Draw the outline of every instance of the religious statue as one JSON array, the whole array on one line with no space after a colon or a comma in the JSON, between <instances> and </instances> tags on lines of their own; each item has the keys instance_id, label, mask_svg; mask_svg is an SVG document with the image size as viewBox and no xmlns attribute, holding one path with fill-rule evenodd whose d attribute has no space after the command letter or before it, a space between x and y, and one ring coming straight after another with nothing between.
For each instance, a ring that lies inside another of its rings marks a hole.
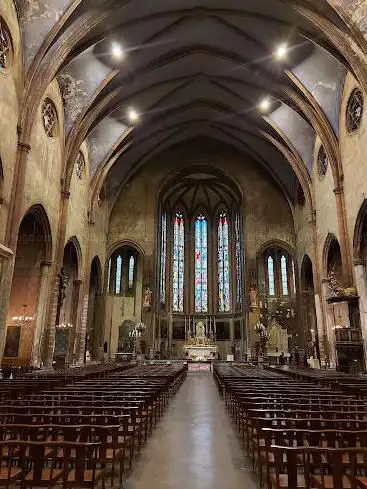
<instances>
[{"instance_id":1,"label":"religious statue","mask_svg":"<svg viewBox=\"0 0 367 489\"><path fill-rule=\"evenodd\" d=\"M251 286L249 296L250 294L250 306L252 310L258 308L258 294L257 290L255 286Z\"/></svg>"},{"instance_id":2,"label":"religious statue","mask_svg":"<svg viewBox=\"0 0 367 489\"><path fill-rule=\"evenodd\" d=\"M332 297L336 297L343 296L344 294L344 289L338 279L336 274L335 269L332 269L328 277L325 281L327 283L329 291L329 296Z\"/></svg>"},{"instance_id":3,"label":"religious statue","mask_svg":"<svg viewBox=\"0 0 367 489\"><path fill-rule=\"evenodd\" d=\"M143 308L149 310L151 310L150 309L152 305L152 292L148 284L145 289L144 295Z\"/></svg>"},{"instance_id":4,"label":"religious statue","mask_svg":"<svg viewBox=\"0 0 367 489\"><path fill-rule=\"evenodd\" d=\"M199 321L196 326L196 336L200 338L205 336L205 327L202 321Z\"/></svg>"},{"instance_id":5,"label":"religious statue","mask_svg":"<svg viewBox=\"0 0 367 489\"><path fill-rule=\"evenodd\" d=\"M65 268L61 268L60 275L59 295L59 307L61 308L66 296L66 292L68 283L69 276L65 274L64 269Z\"/></svg>"},{"instance_id":6,"label":"religious statue","mask_svg":"<svg viewBox=\"0 0 367 489\"><path fill-rule=\"evenodd\" d=\"M357 291L354 286L348 287L343 287L341 283L338 278L334 268L333 268L330 273L327 279L324 280L325 283L327 283L329 291L329 298L336 297L348 297L357 295Z\"/></svg>"}]
</instances>

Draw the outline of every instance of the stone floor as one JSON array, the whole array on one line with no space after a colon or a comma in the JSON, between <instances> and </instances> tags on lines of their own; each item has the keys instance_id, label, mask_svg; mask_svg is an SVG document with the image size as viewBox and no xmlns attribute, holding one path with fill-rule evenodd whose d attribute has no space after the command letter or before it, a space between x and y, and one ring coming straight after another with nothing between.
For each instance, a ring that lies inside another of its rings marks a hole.
<instances>
[{"instance_id":1,"label":"stone floor","mask_svg":"<svg viewBox=\"0 0 367 489\"><path fill-rule=\"evenodd\" d=\"M158 426L136 461L131 475L124 483L123 489L254 489L258 487L251 469L251 462L246 458L223 402L219 395L211 373L190 373Z\"/></svg>"}]
</instances>

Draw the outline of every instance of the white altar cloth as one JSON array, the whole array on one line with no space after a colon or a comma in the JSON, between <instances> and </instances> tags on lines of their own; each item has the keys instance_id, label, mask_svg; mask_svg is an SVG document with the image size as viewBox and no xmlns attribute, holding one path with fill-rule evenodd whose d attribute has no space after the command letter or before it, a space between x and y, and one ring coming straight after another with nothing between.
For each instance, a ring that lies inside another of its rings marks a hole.
<instances>
[{"instance_id":1,"label":"white altar cloth","mask_svg":"<svg viewBox=\"0 0 367 489\"><path fill-rule=\"evenodd\" d=\"M196 361L202 361L213 360L217 358L218 348L217 346L199 346L189 345L184 347L184 348L187 353L187 358Z\"/></svg>"}]
</instances>

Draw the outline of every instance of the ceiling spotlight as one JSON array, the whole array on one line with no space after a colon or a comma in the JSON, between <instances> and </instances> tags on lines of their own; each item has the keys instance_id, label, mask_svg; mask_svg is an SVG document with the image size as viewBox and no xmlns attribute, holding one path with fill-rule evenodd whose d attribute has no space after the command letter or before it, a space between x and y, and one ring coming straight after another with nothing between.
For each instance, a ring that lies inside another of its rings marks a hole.
<instances>
[{"instance_id":1,"label":"ceiling spotlight","mask_svg":"<svg viewBox=\"0 0 367 489\"><path fill-rule=\"evenodd\" d=\"M270 108L271 104L270 99L267 97L261 101L259 105L259 109L263 112L267 112Z\"/></svg>"},{"instance_id":2,"label":"ceiling spotlight","mask_svg":"<svg viewBox=\"0 0 367 489\"><path fill-rule=\"evenodd\" d=\"M139 115L135 109L131 108L128 111L128 117L131 123L134 123L138 121L139 119Z\"/></svg>"},{"instance_id":3,"label":"ceiling spotlight","mask_svg":"<svg viewBox=\"0 0 367 489\"><path fill-rule=\"evenodd\" d=\"M276 59L281 60L285 58L288 51L288 47L286 43L281 43L283 44L280 44L274 54L275 54Z\"/></svg>"},{"instance_id":4,"label":"ceiling spotlight","mask_svg":"<svg viewBox=\"0 0 367 489\"><path fill-rule=\"evenodd\" d=\"M124 53L124 52L121 46L117 42L113 42L112 45L112 54L115 58L120 59L123 57Z\"/></svg>"}]
</instances>

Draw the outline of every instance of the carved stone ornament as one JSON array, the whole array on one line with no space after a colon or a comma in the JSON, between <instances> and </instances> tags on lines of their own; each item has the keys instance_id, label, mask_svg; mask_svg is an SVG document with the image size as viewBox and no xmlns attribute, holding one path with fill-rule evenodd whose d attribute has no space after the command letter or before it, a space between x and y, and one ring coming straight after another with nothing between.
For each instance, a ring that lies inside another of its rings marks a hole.
<instances>
[{"instance_id":1,"label":"carved stone ornament","mask_svg":"<svg viewBox=\"0 0 367 489\"><path fill-rule=\"evenodd\" d=\"M353 297L357 295L357 290L355 286L345 287L343 286L338 278L336 273L333 268L330 273L328 278L323 280L328 286L328 299L336 298Z\"/></svg>"}]
</instances>

